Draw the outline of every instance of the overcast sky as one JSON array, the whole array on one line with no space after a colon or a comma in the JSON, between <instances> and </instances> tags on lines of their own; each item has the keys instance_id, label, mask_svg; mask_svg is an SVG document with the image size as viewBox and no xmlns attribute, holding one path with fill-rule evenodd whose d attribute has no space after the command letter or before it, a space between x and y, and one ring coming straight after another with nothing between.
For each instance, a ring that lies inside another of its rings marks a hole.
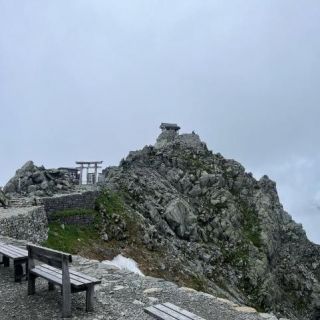
<instances>
[{"instance_id":1,"label":"overcast sky","mask_svg":"<svg viewBox=\"0 0 320 320\"><path fill-rule=\"evenodd\" d=\"M239 161L258 178L264 173L276 181L282 203L296 221L302 223L310 239L320 244L320 152L319 148L320 120L320 0L257 0L233 1L179 0L67 0L0 0L0 186L4 184L25 161L32 159L38 165L43 164L47 167L72 166L75 160L104 160L104 166L117 164L128 152L153 143L159 133L159 122L177 122L184 132L196 131L212 150Z\"/></svg>"}]
</instances>

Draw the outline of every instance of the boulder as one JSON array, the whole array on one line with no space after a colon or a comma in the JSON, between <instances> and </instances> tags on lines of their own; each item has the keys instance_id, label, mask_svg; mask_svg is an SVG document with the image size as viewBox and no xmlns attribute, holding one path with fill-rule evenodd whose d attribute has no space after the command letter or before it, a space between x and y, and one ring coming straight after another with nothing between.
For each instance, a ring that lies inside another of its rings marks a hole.
<instances>
[{"instance_id":1,"label":"boulder","mask_svg":"<svg viewBox=\"0 0 320 320\"><path fill-rule=\"evenodd\" d=\"M68 172L62 169L46 169L42 166L38 167L31 161L27 161L21 168L17 170L15 176L6 184L4 188L4 192L12 195L35 196L44 195L42 196L51 195L57 193L65 192L73 190L77 182Z\"/></svg>"},{"instance_id":2,"label":"boulder","mask_svg":"<svg viewBox=\"0 0 320 320\"><path fill-rule=\"evenodd\" d=\"M189 206L187 202L181 199L173 199L168 205L165 210L164 216L167 222L173 231L181 238L189 239L192 232L195 229L196 217L193 212L191 207Z\"/></svg>"},{"instance_id":3,"label":"boulder","mask_svg":"<svg viewBox=\"0 0 320 320\"><path fill-rule=\"evenodd\" d=\"M0 207L4 207L5 208L9 205L9 201L8 199L2 190L0 188Z\"/></svg>"}]
</instances>

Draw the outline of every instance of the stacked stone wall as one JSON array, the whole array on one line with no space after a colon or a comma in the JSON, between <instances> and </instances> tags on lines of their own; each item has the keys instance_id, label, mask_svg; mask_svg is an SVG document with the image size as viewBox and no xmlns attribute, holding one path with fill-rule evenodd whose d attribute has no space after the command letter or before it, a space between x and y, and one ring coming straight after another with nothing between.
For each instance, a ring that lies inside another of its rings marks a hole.
<instances>
[{"instance_id":1,"label":"stacked stone wall","mask_svg":"<svg viewBox=\"0 0 320 320\"><path fill-rule=\"evenodd\" d=\"M96 200L99 194L99 191L86 191L88 192L55 196L53 197L45 197L38 200L38 203L44 206L45 211L47 214L49 221L51 216L55 212L68 209L94 209L95 207Z\"/></svg>"},{"instance_id":2,"label":"stacked stone wall","mask_svg":"<svg viewBox=\"0 0 320 320\"><path fill-rule=\"evenodd\" d=\"M47 239L48 233L48 222L45 210L41 205L36 207L14 208L5 209L1 209L0 214L0 235L11 237L16 239L25 240L34 243L41 243Z\"/></svg>"}]
</instances>

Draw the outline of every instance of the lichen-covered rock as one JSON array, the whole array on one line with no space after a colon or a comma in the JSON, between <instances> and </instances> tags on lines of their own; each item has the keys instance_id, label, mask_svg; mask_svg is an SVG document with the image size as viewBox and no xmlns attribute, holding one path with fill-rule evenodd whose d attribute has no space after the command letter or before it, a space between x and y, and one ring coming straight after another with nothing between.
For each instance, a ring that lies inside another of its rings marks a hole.
<instances>
[{"instance_id":1,"label":"lichen-covered rock","mask_svg":"<svg viewBox=\"0 0 320 320\"><path fill-rule=\"evenodd\" d=\"M193 213L191 208L187 202L181 199L173 199L168 205L165 210L164 216L171 229L181 238L186 239L190 239L191 234L194 232L196 225L196 217Z\"/></svg>"},{"instance_id":2,"label":"lichen-covered rock","mask_svg":"<svg viewBox=\"0 0 320 320\"><path fill-rule=\"evenodd\" d=\"M0 188L0 207L4 207L5 208L9 205L9 201L8 199L2 190Z\"/></svg>"},{"instance_id":3,"label":"lichen-covered rock","mask_svg":"<svg viewBox=\"0 0 320 320\"><path fill-rule=\"evenodd\" d=\"M147 247L165 254L162 264L167 271L174 265L177 278L189 279L209 292L219 292L238 301L293 319L311 319L320 298L320 247L310 242L301 226L293 221L291 217L283 208L279 200L275 183L265 176L258 181L237 162L223 158L220 154L213 154L195 133L189 134L162 133L157 141L156 147L147 146L140 151L131 152L121 163L119 167L111 167L104 170L106 188L122 194L130 214L140 222L141 229L138 235Z\"/></svg>"}]
</instances>

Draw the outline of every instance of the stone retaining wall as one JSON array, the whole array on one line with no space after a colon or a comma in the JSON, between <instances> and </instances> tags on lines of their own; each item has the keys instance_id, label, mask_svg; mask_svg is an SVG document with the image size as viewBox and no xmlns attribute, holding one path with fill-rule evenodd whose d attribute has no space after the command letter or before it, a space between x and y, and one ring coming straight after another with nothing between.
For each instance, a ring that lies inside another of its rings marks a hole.
<instances>
[{"instance_id":1,"label":"stone retaining wall","mask_svg":"<svg viewBox=\"0 0 320 320\"><path fill-rule=\"evenodd\" d=\"M43 205L49 219L51 214L52 213L58 211L69 209L94 209L96 200L99 194L99 191L87 191L87 192L62 195L51 197L40 198L38 201L39 204Z\"/></svg>"},{"instance_id":2,"label":"stone retaining wall","mask_svg":"<svg viewBox=\"0 0 320 320\"><path fill-rule=\"evenodd\" d=\"M46 213L42 206L35 207L16 208L0 209L0 235L11 237L16 239L25 240L34 243L40 243L47 240L48 232L48 223Z\"/></svg>"}]
</instances>

